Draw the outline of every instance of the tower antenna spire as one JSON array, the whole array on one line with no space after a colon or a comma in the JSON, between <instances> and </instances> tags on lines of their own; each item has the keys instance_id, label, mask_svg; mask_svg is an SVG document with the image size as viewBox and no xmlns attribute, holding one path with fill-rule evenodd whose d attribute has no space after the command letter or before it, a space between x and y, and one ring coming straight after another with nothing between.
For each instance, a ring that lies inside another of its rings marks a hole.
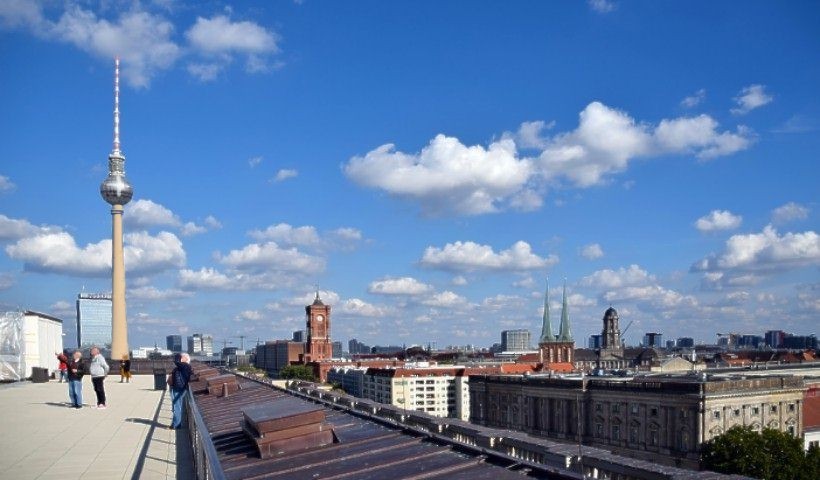
<instances>
[{"instance_id":1,"label":"tower antenna spire","mask_svg":"<svg viewBox=\"0 0 820 480\"><path fill-rule=\"evenodd\" d=\"M119 66L120 60L119 56L115 56L115 68L114 91L114 103L113 136L113 153L120 153L120 144L119 125L120 121L119 114Z\"/></svg>"}]
</instances>

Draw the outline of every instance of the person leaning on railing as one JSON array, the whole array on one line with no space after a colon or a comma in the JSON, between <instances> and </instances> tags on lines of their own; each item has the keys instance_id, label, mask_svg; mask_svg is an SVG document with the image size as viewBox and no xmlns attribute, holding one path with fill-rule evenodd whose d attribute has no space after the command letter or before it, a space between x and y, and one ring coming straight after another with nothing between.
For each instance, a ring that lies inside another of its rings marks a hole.
<instances>
[{"instance_id":1,"label":"person leaning on railing","mask_svg":"<svg viewBox=\"0 0 820 480\"><path fill-rule=\"evenodd\" d=\"M170 388L172 403L172 409L173 413L171 425L169 425L168 429L178 429L182 427L183 407L184 397L188 389L188 385L192 373L192 369L190 365L190 357L186 352L178 355L174 360L175 366L168 378L168 384Z\"/></svg>"}]
</instances>

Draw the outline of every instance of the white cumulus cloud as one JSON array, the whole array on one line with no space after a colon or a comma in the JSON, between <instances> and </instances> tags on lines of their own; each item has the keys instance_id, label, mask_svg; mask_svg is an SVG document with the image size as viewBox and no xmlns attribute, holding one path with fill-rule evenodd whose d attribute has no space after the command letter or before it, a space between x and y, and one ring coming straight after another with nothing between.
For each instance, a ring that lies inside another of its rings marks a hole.
<instances>
[{"instance_id":1,"label":"white cumulus cloud","mask_svg":"<svg viewBox=\"0 0 820 480\"><path fill-rule=\"evenodd\" d=\"M250 236L259 241L271 240L283 245L316 246L320 244L320 239L316 228L312 226L308 226L294 227L286 223L280 223L278 224L269 226L263 230L253 230L249 232Z\"/></svg>"},{"instance_id":2,"label":"white cumulus cloud","mask_svg":"<svg viewBox=\"0 0 820 480\"><path fill-rule=\"evenodd\" d=\"M273 269L280 272L299 272L304 274L317 273L323 271L325 266L325 259L306 254L294 248L282 248L275 242L270 241L265 243L256 243L247 245L241 249L232 250L224 256L218 255L219 261L230 268L242 271L259 272L263 270Z\"/></svg>"},{"instance_id":3,"label":"white cumulus cloud","mask_svg":"<svg viewBox=\"0 0 820 480\"><path fill-rule=\"evenodd\" d=\"M151 200L145 199L139 199L125 206L124 224L128 227L138 229L160 226L164 226L177 227L181 225L179 217L166 207Z\"/></svg>"},{"instance_id":4,"label":"white cumulus cloud","mask_svg":"<svg viewBox=\"0 0 820 480\"><path fill-rule=\"evenodd\" d=\"M341 313L351 316L376 317L380 317L384 316L389 312L385 307L374 305L357 298L353 298L342 301L337 310Z\"/></svg>"},{"instance_id":5,"label":"white cumulus cloud","mask_svg":"<svg viewBox=\"0 0 820 480\"><path fill-rule=\"evenodd\" d=\"M497 211L500 204L507 201L524 187L532 172L531 161L517 157L515 145L512 139L503 139L492 143L486 148L480 145L466 146L457 139L443 135L438 135L418 153L407 153L396 151L393 144L385 144L369 152L364 157L354 157L343 167L346 175L360 185L382 189L394 195L423 201L423 207L427 213L456 213L472 215Z\"/></svg>"},{"instance_id":6,"label":"white cumulus cloud","mask_svg":"<svg viewBox=\"0 0 820 480\"><path fill-rule=\"evenodd\" d=\"M466 305L468 304L467 299L451 291L444 291L432 295L422 300L421 304L428 306L442 308L449 308Z\"/></svg>"},{"instance_id":7,"label":"white cumulus cloud","mask_svg":"<svg viewBox=\"0 0 820 480\"><path fill-rule=\"evenodd\" d=\"M778 271L805 266L820 265L820 236L813 231L780 234L771 226L766 226L761 233L734 235L726 241L725 249L722 253L709 256L698 262L693 267L694 271L729 271L733 270L748 271Z\"/></svg>"},{"instance_id":8,"label":"white cumulus cloud","mask_svg":"<svg viewBox=\"0 0 820 480\"><path fill-rule=\"evenodd\" d=\"M794 202L789 202L777 208L772 211L772 222L778 224L782 224L797 220L803 220L807 218L810 211L809 208Z\"/></svg>"},{"instance_id":9,"label":"white cumulus cloud","mask_svg":"<svg viewBox=\"0 0 820 480\"><path fill-rule=\"evenodd\" d=\"M599 102L591 102L579 115L579 125L575 130L559 134L551 138L538 158L541 174L547 179L565 179L578 188L602 184L609 175L626 170L630 162L638 158L672 154L693 154L702 160L730 154L748 148L754 139L746 127L739 127L736 132L718 131L718 122L706 115L661 120L655 128L646 123L638 123L626 113L607 106Z\"/></svg>"},{"instance_id":10,"label":"white cumulus cloud","mask_svg":"<svg viewBox=\"0 0 820 480\"><path fill-rule=\"evenodd\" d=\"M697 229L702 232L707 232L736 229L742 224L742 216L736 215L727 210L713 210L708 214L698 219L694 224Z\"/></svg>"},{"instance_id":11,"label":"white cumulus cloud","mask_svg":"<svg viewBox=\"0 0 820 480\"><path fill-rule=\"evenodd\" d=\"M738 107L731 109L731 112L736 115L743 115L755 109L763 106L773 101L773 97L765 91L765 85L754 84L743 88L740 92L734 99Z\"/></svg>"},{"instance_id":12,"label":"white cumulus cloud","mask_svg":"<svg viewBox=\"0 0 820 480\"><path fill-rule=\"evenodd\" d=\"M598 13L605 14L614 11L616 8L616 4L611 0L587 0L587 3L592 10Z\"/></svg>"},{"instance_id":13,"label":"white cumulus cloud","mask_svg":"<svg viewBox=\"0 0 820 480\"><path fill-rule=\"evenodd\" d=\"M421 282L414 278L410 277L401 277L399 278L387 278L371 282L368 287L368 292L372 294L387 295L405 295L412 296L424 294L433 290L432 286Z\"/></svg>"},{"instance_id":14,"label":"white cumulus cloud","mask_svg":"<svg viewBox=\"0 0 820 480\"><path fill-rule=\"evenodd\" d=\"M16 188L16 186L9 177L0 174L0 193L4 193L12 191Z\"/></svg>"},{"instance_id":15,"label":"white cumulus cloud","mask_svg":"<svg viewBox=\"0 0 820 480\"><path fill-rule=\"evenodd\" d=\"M706 96L706 89L699 89L698 91L691 95L684 98L680 103L682 107L688 108L692 108L702 103Z\"/></svg>"},{"instance_id":16,"label":"white cumulus cloud","mask_svg":"<svg viewBox=\"0 0 820 480\"><path fill-rule=\"evenodd\" d=\"M601 258L605 255L602 248L598 243L594 243L585 246L581 248L580 253L581 256L589 260L593 260L596 259Z\"/></svg>"},{"instance_id":17,"label":"white cumulus cloud","mask_svg":"<svg viewBox=\"0 0 820 480\"><path fill-rule=\"evenodd\" d=\"M105 59L112 59L119 54L121 58L121 70L124 80L134 87L149 87L151 78L160 71L170 68L182 53L181 49L171 38L174 31L174 25L164 17L136 9L124 12L115 20L100 18L92 11L74 5L68 7L55 24L42 17L34 29L39 30L39 35L68 43L95 56Z\"/></svg>"},{"instance_id":18,"label":"white cumulus cloud","mask_svg":"<svg viewBox=\"0 0 820 480\"><path fill-rule=\"evenodd\" d=\"M190 46L204 57L212 59L205 63L191 63L188 67L189 72L203 81L213 80L233 59L234 55L245 55L245 70L251 73L268 70L267 57L279 51L278 43L279 39L277 34L252 21L233 21L226 15L217 15L211 18L198 17L195 23L185 34Z\"/></svg>"},{"instance_id":19,"label":"white cumulus cloud","mask_svg":"<svg viewBox=\"0 0 820 480\"><path fill-rule=\"evenodd\" d=\"M13 259L24 262L26 270L39 272L81 276L103 276L110 273L111 265L111 241L107 239L80 247L68 232L40 234L22 239L6 247L7 254ZM124 258L126 270L133 273L156 273L164 270L185 266L186 255L181 242L172 232L160 232L154 237L143 231L124 235Z\"/></svg>"},{"instance_id":20,"label":"white cumulus cloud","mask_svg":"<svg viewBox=\"0 0 820 480\"><path fill-rule=\"evenodd\" d=\"M291 178L294 178L298 176L298 170L294 169L280 169L272 180L272 181L277 182L281 182Z\"/></svg>"},{"instance_id":21,"label":"white cumulus cloud","mask_svg":"<svg viewBox=\"0 0 820 480\"><path fill-rule=\"evenodd\" d=\"M590 275L583 278L579 283L583 286L610 289L620 288L628 286L644 285L655 282L655 277L639 266L640 265L633 264L626 268L621 267L617 270L607 269L598 270Z\"/></svg>"},{"instance_id":22,"label":"white cumulus cloud","mask_svg":"<svg viewBox=\"0 0 820 480\"><path fill-rule=\"evenodd\" d=\"M518 241L508 249L495 252L491 246L478 244L470 241L459 241L452 243L448 243L443 248L429 247L425 250L420 263L427 267L452 271L476 271L480 270L495 271L520 271L546 268L558 263L558 257L552 254L547 257L541 257L532 252L531 246L523 241Z\"/></svg>"},{"instance_id":23,"label":"white cumulus cloud","mask_svg":"<svg viewBox=\"0 0 820 480\"><path fill-rule=\"evenodd\" d=\"M543 132L553 125L540 121L523 122L517 133L507 132L486 147L480 145L466 146L459 139L439 134L417 153L407 153L396 150L394 144L385 144L363 155L351 158L342 168L347 177L362 186L379 189L395 196L417 201L425 214L479 215L510 209L527 211L540 208L548 186L565 183L581 189L604 183L614 174L624 171L634 159L655 157L672 154L688 154L703 160L731 154L749 147L756 138L748 128L739 125L735 131L719 130L717 122L708 115L663 119L655 126L645 122L638 122L626 113L593 101L581 111L577 128L545 138ZM540 150L534 158L519 155L517 147Z\"/></svg>"}]
</instances>

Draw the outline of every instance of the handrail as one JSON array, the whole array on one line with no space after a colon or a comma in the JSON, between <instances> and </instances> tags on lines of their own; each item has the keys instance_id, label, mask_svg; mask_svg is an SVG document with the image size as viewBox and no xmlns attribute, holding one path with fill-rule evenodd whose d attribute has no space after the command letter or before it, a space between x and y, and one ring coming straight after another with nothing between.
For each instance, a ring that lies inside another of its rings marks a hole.
<instances>
[{"instance_id":1,"label":"handrail","mask_svg":"<svg viewBox=\"0 0 820 480\"><path fill-rule=\"evenodd\" d=\"M189 386L186 394L188 426L193 453L194 469L196 474L196 478L200 480L225 480L226 477L219 460L217 452L202 416L196 404L193 393Z\"/></svg>"}]
</instances>

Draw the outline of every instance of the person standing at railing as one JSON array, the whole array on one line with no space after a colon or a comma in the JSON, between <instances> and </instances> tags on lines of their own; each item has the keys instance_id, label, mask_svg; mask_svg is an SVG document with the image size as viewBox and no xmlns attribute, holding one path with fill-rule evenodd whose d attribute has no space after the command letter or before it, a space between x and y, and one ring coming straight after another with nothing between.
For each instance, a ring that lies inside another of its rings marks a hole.
<instances>
[{"instance_id":1,"label":"person standing at railing","mask_svg":"<svg viewBox=\"0 0 820 480\"><path fill-rule=\"evenodd\" d=\"M177 429L182 428L183 408L184 397L187 392L190 379L193 372L190 363L190 356L186 353L182 353L176 358L174 362L176 366L169 376L168 381L172 402L172 411L173 413L171 425L167 428L172 429Z\"/></svg>"}]
</instances>

